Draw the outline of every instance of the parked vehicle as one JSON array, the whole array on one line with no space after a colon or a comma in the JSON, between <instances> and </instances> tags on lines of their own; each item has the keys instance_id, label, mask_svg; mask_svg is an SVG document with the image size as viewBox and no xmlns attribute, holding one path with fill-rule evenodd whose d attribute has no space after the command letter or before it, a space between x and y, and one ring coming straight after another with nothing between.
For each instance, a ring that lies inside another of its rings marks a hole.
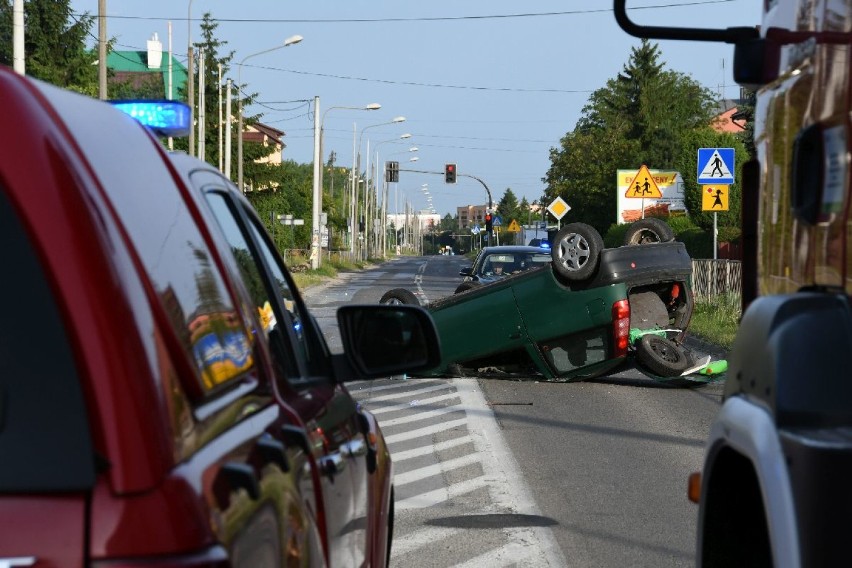
<instances>
[{"instance_id":1,"label":"parked vehicle","mask_svg":"<svg viewBox=\"0 0 852 568\"><path fill-rule=\"evenodd\" d=\"M465 368L495 367L531 369L549 380L581 380L602 374L622 364L634 349L646 350L663 376L679 375L692 362L681 344L694 308L689 284L692 263L682 242L664 242L604 249L602 239L595 229L581 222L563 226L554 238L552 249L517 246L488 247L482 250L471 267L460 272L468 280L461 283L454 294L425 306L433 317L441 339L443 357L440 366L429 373L439 375L451 373L459 365ZM386 291L381 303L420 303L412 292L399 288ZM630 342L631 330L658 331L664 335L656 342ZM509 271L516 263L516 273L497 277L488 268L497 260ZM528 264L520 271L522 261Z\"/></svg>"},{"instance_id":2,"label":"parked vehicle","mask_svg":"<svg viewBox=\"0 0 852 568\"><path fill-rule=\"evenodd\" d=\"M852 325L849 241L850 192L852 188L852 1L778 0L762 3L762 22L753 28L695 29L638 26L627 17L624 0L614 0L616 18L624 31L641 38L722 41L734 44L734 79L755 92L754 139L757 159L746 163L740 173L743 202L743 317L728 359L728 371L722 407L710 430L702 472L691 477L690 497L699 503L697 553L699 566L840 566L850 562L846 541L852 510L852 490L846 481L852 474L852 384L849 380L849 355L852 351Z\"/></svg>"},{"instance_id":3,"label":"parked vehicle","mask_svg":"<svg viewBox=\"0 0 852 568\"><path fill-rule=\"evenodd\" d=\"M167 121L152 131L111 105L0 69L0 240L4 257L2 328L0 348L0 566L144 567L386 566L393 525L393 483L391 459L376 420L352 399L343 382L431 368L440 360L437 337L428 313L414 306L346 306L337 312L345 353L333 356L249 202L218 170L187 155L167 152L157 135L177 135ZM186 118L188 109L172 103L138 105L146 118Z\"/></svg>"}]
</instances>

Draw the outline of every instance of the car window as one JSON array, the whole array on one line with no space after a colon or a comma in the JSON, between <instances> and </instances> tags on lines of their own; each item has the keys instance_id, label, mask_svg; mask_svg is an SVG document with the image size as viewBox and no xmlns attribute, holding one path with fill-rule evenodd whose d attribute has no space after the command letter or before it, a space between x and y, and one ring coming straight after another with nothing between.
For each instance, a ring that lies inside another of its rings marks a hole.
<instances>
[{"instance_id":1,"label":"car window","mask_svg":"<svg viewBox=\"0 0 852 568\"><path fill-rule=\"evenodd\" d=\"M297 349L306 361L309 377L298 377L298 382L322 380L331 376L328 360L328 350L320 330L314 323L302 302L296 298L295 286L280 260L259 221L255 216L249 216L249 226L261 254L270 273L277 291L294 323L294 327Z\"/></svg>"},{"instance_id":2,"label":"car window","mask_svg":"<svg viewBox=\"0 0 852 568\"><path fill-rule=\"evenodd\" d=\"M550 340L544 341L539 344L541 351L549 365L553 368L557 376L566 374L583 367L608 360L610 356L610 332L608 328L597 328Z\"/></svg>"},{"instance_id":3,"label":"car window","mask_svg":"<svg viewBox=\"0 0 852 568\"><path fill-rule=\"evenodd\" d=\"M257 260L257 255L253 251L227 198L224 194L216 192L207 192L205 196L231 250L253 304L261 328L259 333L269 345L276 362L286 376L299 377L302 373L295 355L292 351L292 346L286 334L282 335L279 321L284 323L284 329L291 328L298 336L300 326L298 321L290 321L289 316L281 311L279 304L272 297L273 290L264 277L264 270ZM283 305L286 309L286 301L285 297Z\"/></svg>"},{"instance_id":4,"label":"car window","mask_svg":"<svg viewBox=\"0 0 852 568\"><path fill-rule=\"evenodd\" d=\"M264 336L285 378L290 385L298 386L326 375L325 360L322 346L317 344L309 318L297 301L290 281L259 229L253 216L248 215L248 226L243 230L244 225L239 221L229 198L220 192L207 192L206 198L230 246L257 313Z\"/></svg>"},{"instance_id":5,"label":"car window","mask_svg":"<svg viewBox=\"0 0 852 568\"><path fill-rule=\"evenodd\" d=\"M88 424L86 408L70 342L60 315L63 311L57 306L35 251L5 194L0 187L0 237L3 265L13 270L0 280L0 292L6 301L0 313L0 440L0 493L74 491L89 489L94 486L95 476L94 455Z\"/></svg>"}]
</instances>

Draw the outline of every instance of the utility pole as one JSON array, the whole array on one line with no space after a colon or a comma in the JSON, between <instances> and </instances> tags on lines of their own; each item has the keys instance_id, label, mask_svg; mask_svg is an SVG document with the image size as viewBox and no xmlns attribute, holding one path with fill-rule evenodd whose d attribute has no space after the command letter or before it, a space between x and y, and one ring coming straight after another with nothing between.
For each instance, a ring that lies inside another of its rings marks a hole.
<instances>
[{"instance_id":1,"label":"utility pole","mask_svg":"<svg viewBox=\"0 0 852 568\"><path fill-rule=\"evenodd\" d=\"M24 16L24 0L14 0L13 7L13 67L15 72L21 75L25 75L25 39Z\"/></svg>"},{"instance_id":2,"label":"utility pole","mask_svg":"<svg viewBox=\"0 0 852 568\"><path fill-rule=\"evenodd\" d=\"M106 7L106 0L98 0L98 32L99 38L98 43L99 65L98 63L99 86L99 100L107 100L107 54Z\"/></svg>"}]
</instances>

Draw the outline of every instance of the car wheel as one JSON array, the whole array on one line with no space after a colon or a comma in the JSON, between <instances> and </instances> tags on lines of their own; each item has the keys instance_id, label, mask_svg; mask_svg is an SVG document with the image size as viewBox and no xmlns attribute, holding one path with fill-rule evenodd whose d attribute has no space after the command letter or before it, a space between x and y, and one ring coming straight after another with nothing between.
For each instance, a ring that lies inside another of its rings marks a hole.
<instances>
[{"instance_id":1,"label":"car wheel","mask_svg":"<svg viewBox=\"0 0 852 568\"><path fill-rule=\"evenodd\" d=\"M674 234L672 228L663 220L656 218L647 218L636 221L630 225L625 235L623 245L637 245L662 242L669 242L674 240Z\"/></svg>"},{"instance_id":2,"label":"car wheel","mask_svg":"<svg viewBox=\"0 0 852 568\"><path fill-rule=\"evenodd\" d=\"M384 304L397 304L420 305L420 302L414 293L406 289L400 288L388 290L381 298L379 303Z\"/></svg>"},{"instance_id":3,"label":"car wheel","mask_svg":"<svg viewBox=\"0 0 852 568\"><path fill-rule=\"evenodd\" d=\"M464 281L455 289L454 294L462 293L477 287L481 286L481 283L474 281Z\"/></svg>"},{"instance_id":4,"label":"car wheel","mask_svg":"<svg viewBox=\"0 0 852 568\"><path fill-rule=\"evenodd\" d=\"M562 228L555 236L551 252L554 269L558 275L569 281L583 281L594 275L597 270L603 245L602 236L592 227L583 223L571 223Z\"/></svg>"},{"instance_id":5,"label":"car wheel","mask_svg":"<svg viewBox=\"0 0 852 568\"><path fill-rule=\"evenodd\" d=\"M678 376L690 366L690 358L685 349L670 339L652 334L646 334L641 337L636 347L636 356L639 363L653 374L664 377Z\"/></svg>"}]
</instances>

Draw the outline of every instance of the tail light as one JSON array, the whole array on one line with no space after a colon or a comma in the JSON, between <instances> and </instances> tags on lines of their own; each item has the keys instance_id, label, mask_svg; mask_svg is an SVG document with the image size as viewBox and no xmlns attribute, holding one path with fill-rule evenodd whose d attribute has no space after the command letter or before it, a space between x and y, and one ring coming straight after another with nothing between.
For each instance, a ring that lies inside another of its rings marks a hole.
<instances>
[{"instance_id":1,"label":"tail light","mask_svg":"<svg viewBox=\"0 0 852 568\"><path fill-rule=\"evenodd\" d=\"M629 344L630 320L630 312L629 303L627 299L617 301L613 305L612 310L614 349L614 357L621 357L626 356Z\"/></svg>"}]
</instances>

